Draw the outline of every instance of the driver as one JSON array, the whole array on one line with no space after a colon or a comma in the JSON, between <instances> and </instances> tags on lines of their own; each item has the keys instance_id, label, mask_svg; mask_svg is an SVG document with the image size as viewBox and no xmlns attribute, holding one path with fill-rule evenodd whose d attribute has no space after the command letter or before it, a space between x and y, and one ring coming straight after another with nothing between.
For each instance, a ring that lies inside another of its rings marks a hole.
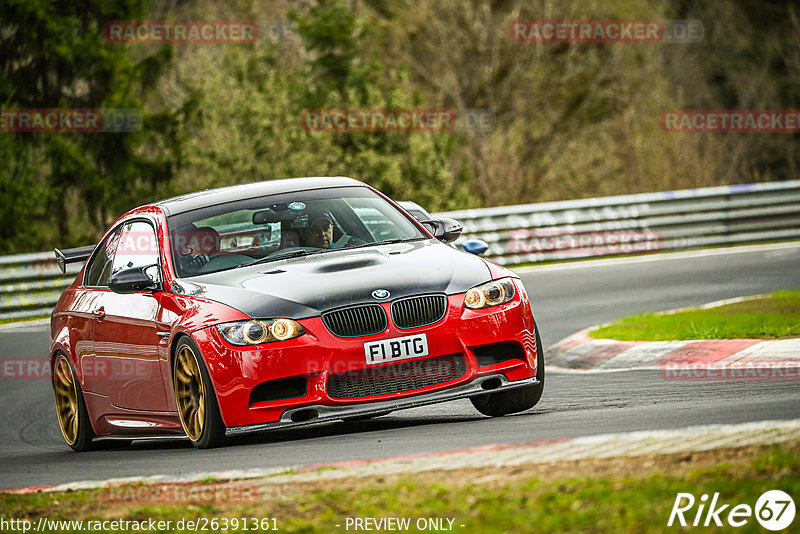
<instances>
[{"instance_id":1,"label":"driver","mask_svg":"<svg viewBox=\"0 0 800 534\"><path fill-rule=\"evenodd\" d=\"M309 220L308 227L298 232L299 237L303 246L327 249L332 247L333 243L333 222L330 216L326 214L321 214Z\"/></svg>"},{"instance_id":2,"label":"driver","mask_svg":"<svg viewBox=\"0 0 800 534\"><path fill-rule=\"evenodd\" d=\"M198 274L205 265L211 258L219 253L221 239L219 233L213 228L208 226L198 227L193 223L189 223L170 236L178 253L178 263L183 275L191 275Z\"/></svg>"}]
</instances>

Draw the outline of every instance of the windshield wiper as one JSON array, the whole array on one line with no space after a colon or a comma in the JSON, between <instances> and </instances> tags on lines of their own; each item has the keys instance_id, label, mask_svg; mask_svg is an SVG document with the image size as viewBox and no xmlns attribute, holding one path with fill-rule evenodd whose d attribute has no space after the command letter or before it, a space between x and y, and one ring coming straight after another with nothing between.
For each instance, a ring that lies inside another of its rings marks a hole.
<instances>
[{"instance_id":1,"label":"windshield wiper","mask_svg":"<svg viewBox=\"0 0 800 534\"><path fill-rule=\"evenodd\" d=\"M288 252L284 254L279 254L278 251L273 255L240 264L233 268L239 268L285 259L306 256L318 254L326 252L326 249L310 251L306 250L296 250Z\"/></svg>"},{"instance_id":2,"label":"windshield wiper","mask_svg":"<svg viewBox=\"0 0 800 534\"><path fill-rule=\"evenodd\" d=\"M416 237L412 238L395 238L372 242L354 246L352 247L346 247L343 249L352 249L369 247L376 246L399 243L404 242L410 242L423 240L430 239L427 237Z\"/></svg>"}]
</instances>

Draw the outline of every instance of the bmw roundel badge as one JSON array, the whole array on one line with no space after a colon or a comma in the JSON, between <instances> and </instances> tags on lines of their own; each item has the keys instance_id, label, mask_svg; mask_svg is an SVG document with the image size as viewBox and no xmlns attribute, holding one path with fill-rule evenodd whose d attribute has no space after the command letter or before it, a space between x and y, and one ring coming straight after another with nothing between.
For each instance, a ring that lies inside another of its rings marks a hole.
<instances>
[{"instance_id":1,"label":"bmw roundel badge","mask_svg":"<svg viewBox=\"0 0 800 534\"><path fill-rule=\"evenodd\" d=\"M372 295L373 297L380 300L388 298L390 296L390 292L388 290L382 289L378 289L374 291L373 290Z\"/></svg>"}]
</instances>

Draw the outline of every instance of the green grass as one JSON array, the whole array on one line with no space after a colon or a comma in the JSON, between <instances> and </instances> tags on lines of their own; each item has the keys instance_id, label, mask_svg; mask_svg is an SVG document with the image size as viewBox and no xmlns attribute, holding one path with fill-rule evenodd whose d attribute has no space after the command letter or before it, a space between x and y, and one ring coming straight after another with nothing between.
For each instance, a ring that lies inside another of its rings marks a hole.
<instances>
[{"instance_id":1,"label":"green grass","mask_svg":"<svg viewBox=\"0 0 800 534\"><path fill-rule=\"evenodd\" d=\"M663 314L653 313L624 317L608 325L589 332L590 337L601 339L605 338L628 341L654 341L708 339L774 339L800 337L800 290L784 290L772 294L766 297L708 309L700 309L696 308L672 314Z\"/></svg>"},{"instance_id":2,"label":"green grass","mask_svg":"<svg viewBox=\"0 0 800 534\"><path fill-rule=\"evenodd\" d=\"M695 495L720 493L720 503L754 505L758 497L767 490L780 489L794 496L800 495L800 458L796 445L785 448L774 446L756 452L746 459L733 452L727 460L714 466L671 471L667 475L650 468L637 469L634 464L625 474L591 477L585 475L547 480L524 478L492 486L466 481L460 484L424 481L413 477L386 484L363 478L354 488L334 482L328 487L246 505L109 507L104 501L102 489L57 494L0 495L0 516L14 518L85 519L173 520L202 517L276 517L279 530L286 532L320 533L344 530L346 518L385 517L412 518L412 529L418 518L453 518L453 532L559 532L662 532L670 530L666 524L677 493L688 492ZM759 524L752 518L739 532L760 532ZM498 474L503 468L486 470L486 474ZM696 507L685 516L692 521Z\"/></svg>"}]
</instances>

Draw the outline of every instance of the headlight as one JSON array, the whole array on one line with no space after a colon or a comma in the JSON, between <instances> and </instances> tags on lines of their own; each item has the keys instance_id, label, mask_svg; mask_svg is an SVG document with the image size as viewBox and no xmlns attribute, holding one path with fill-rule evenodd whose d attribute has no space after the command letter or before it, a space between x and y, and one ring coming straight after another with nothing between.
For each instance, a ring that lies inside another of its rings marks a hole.
<instances>
[{"instance_id":1,"label":"headlight","mask_svg":"<svg viewBox=\"0 0 800 534\"><path fill-rule=\"evenodd\" d=\"M297 337L305 333L305 331L300 324L290 319L280 318L278 319L239 321L217 325L217 329L225 340L234 345L242 346L259 344L279 341L283 341Z\"/></svg>"},{"instance_id":2,"label":"headlight","mask_svg":"<svg viewBox=\"0 0 800 534\"><path fill-rule=\"evenodd\" d=\"M480 309L495 306L509 302L515 297L515 285L511 278L503 278L469 289L466 294L464 303L465 307L472 309Z\"/></svg>"}]
</instances>

